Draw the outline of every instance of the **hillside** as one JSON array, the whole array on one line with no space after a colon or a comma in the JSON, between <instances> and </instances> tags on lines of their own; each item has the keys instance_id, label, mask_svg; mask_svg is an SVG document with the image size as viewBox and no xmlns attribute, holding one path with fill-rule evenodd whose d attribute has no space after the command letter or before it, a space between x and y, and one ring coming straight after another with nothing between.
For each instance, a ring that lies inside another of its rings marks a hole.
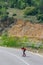
<instances>
[{"instance_id":1,"label":"hillside","mask_svg":"<svg viewBox=\"0 0 43 65\"><path fill-rule=\"evenodd\" d=\"M0 0L0 35L4 34L3 31L6 32L4 31L8 31L8 35L11 36L19 36L17 37L27 36L32 38L36 37L35 38L43 39L43 1L41 0ZM17 23L16 21L17 19ZM24 20L25 20L25 21L24 22ZM29 21L26 21L27 20Z\"/></svg>"},{"instance_id":2,"label":"hillside","mask_svg":"<svg viewBox=\"0 0 43 65\"><path fill-rule=\"evenodd\" d=\"M36 23L38 24L34 23L34 24L28 21L18 20L17 21L15 25L13 25L10 29L9 27L8 34L10 36L16 36L20 37L25 36L32 38L34 38L43 39L43 24Z\"/></svg>"}]
</instances>

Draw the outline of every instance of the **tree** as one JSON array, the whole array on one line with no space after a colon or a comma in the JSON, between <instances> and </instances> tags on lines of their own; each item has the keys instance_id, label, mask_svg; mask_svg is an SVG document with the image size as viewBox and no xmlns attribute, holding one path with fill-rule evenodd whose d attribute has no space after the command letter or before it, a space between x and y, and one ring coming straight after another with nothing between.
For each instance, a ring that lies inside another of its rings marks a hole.
<instances>
[{"instance_id":1,"label":"tree","mask_svg":"<svg viewBox=\"0 0 43 65\"><path fill-rule=\"evenodd\" d=\"M3 6L0 6L0 10L2 7Z\"/></svg>"},{"instance_id":2,"label":"tree","mask_svg":"<svg viewBox=\"0 0 43 65\"><path fill-rule=\"evenodd\" d=\"M40 1L41 0L32 0L32 5L36 7L39 7Z\"/></svg>"},{"instance_id":3,"label":"tree","mask_svg":"<svg viewBox=\"0 0 43 65\"><path fill-rule=\"evenodd\" d=\"M30 5L31 7L32 3L33 0L26 0L26 4L27 2L29 6Z\"/></svg>"},{"instance_id":4,"label":"tree","mask_svg":"<svg viewBox=\"0 0 43 65\"><path fill-rule=\"evenodd\" d=\"M8 4L10 8L11 6L13 8L17 6L17 4L18 0L8 0Z\"/></svg>"},{"instance_id":5,"label":"tree","mask_svg":"<svg viewBox=\"0 0 43 65\"><path fill-rule=\"evenodd\" d=\"M20 9L24 9L26 6L26 4L24 0L18 0L17 5L18 8Z\"/></svg>"},{"instance_id":6,"label":"tree","mask_svg":"<svg viewBox=\"0 0 43 65\"><path fill-rule=\"evenodd\" d=\"M40 4L39 9L40 9L40 13L43 13L43 0L40 0Z\"/></svg>"}]
</instances>

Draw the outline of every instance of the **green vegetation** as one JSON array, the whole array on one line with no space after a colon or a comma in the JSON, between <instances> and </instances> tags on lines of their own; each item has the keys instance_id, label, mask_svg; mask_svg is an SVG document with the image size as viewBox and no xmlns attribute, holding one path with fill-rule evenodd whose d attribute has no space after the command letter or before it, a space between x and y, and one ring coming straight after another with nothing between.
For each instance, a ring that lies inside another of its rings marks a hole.
<instances>
[{"instance_id":1,"label":"green vegetation","mask_svg":"<svg viewBox=\"0 0 43 65\"><path fill-rule=\"evenodd\" d=\"M16 16L16 14L13 14L13 16Z\"/></svg>"},{"instance_id":2,"label":"green vegetation","mask_svg":"<svg viewBox=\"0 0 43 65\"><path fill-rule=\"evenodd\" d=\"M0 40L1 40L0 46L1 44L1 46L12 47L20 47L24 46L28 48L39 49L43 49L43 42L41 41L40 43L38 42L33 41L27 37L20 37L22 38L16 37L9 37L8 38L7 33L3 35L2 36Z\"/></svg>"},{"instance_id":3,"label":"green vegetation","mask_svg":"<svg viewBox=\"0 0 43 65\"><path fill-rule=\"evenodd\" d=\"M41 23L42 22L43 24L43 14L40 14L38 15L37 16L38 21L39 19L39 23Z\"/></svg>"},{"instance_id":4,"label":"green vegetation","mask_svg":"<svg viewBox=\"0 0 43 65\"><path fill-rule=\"evenodd\" d=\"M33 15L33 16L37 14L38 12L38 10L34 7L27 7L25 10L24 15L28 16L29 15Z\"/></svg>"},{"instance_id":5,"label":"green vegetation","mask_svg":"<svg viewBox=\"0 0 43 65\"><path fill-rule=\"evenodd\" d=\"M30 20L30 22L34 22L34 23L38 22L39 23L43 23L43 0L0 0L0 22L2 26L2 28L7 26L3 26L4 21L7 25L8 23L8 27L11 22L11 25L14 21L14 17L16 19L21 19ZM20 38L14 37L10 37L3 35L5 36L0 37L3 38L1 40L1 44L0 45L5 46L15 47L19 47L23 45L25 46L29 45L27 46L33 48L37 48L37 44L36 46L33 41L31 45L30 43L31 43L28 39L27 37ZM43 45L39 45L38 48L43 48ZM4 23L4 25L5 25L5 24ZM28 41L28 44L27 43Z\"/></svg>"},{"instance_id":6,"label":"green vegetation","mask_svg":"<svg viewBox=\"0 0 43 65\"><path fill-rule=\"evenodd\" d=\"M23 18L26 17L26 18L29 19L29 17L27 18L27 16L35 16L37 19L36 21L38 20L40 23L43 23L43 15L42 14L43 14L43 0L0 0L0 18L3 19L3 17L5 17L7 15L7 16L10 16L12 14L12 16L14 16L14 19L15 17L18 19L18 18ZM11 8L12 12L10 11ZM41 22L40 19L41 19ZM13 11L15 11L13 12ZM7 13L7 12L9 12ZM19 11L19 12L18 12ZM11 13L10 12L11 12ZM30 17L31 18L31 17Z\"/></svg>"}]
</instances>

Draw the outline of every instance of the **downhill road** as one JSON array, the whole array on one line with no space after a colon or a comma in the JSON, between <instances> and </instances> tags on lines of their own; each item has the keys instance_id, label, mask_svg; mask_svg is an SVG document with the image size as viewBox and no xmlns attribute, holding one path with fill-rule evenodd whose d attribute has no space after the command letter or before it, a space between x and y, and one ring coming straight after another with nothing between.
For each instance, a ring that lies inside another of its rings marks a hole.
<instances>
[{"instance_id":1,"label":"downhill road","mask_svg":"<svg viewBox=\"0 0 43 65\"><path fill-rule=\"evenodd\" d=\"M22 57L22 50L20 49L8 48L4 47L0 47L0 65L43 65L43 56L40 55L35 53L32 53L28 51L26 51L26 57Z\"/></svg>"}]
</instances>

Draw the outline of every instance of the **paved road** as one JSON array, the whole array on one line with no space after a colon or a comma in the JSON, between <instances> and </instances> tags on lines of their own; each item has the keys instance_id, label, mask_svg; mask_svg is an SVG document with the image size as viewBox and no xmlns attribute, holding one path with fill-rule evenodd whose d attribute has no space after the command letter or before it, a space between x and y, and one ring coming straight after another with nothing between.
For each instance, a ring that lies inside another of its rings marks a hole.
<instances>
[{"instance_id":1,"label":"paved road","mask_svg":"<svg viewBox=\"0 0 43 65\"><path fill-rule=\"evenodd\" d=\"M43 56L41 56L37 54L36 54L26 51L27 56L26 57L22 57L22 51L19 49L10 48L0 47L0 65L43 65Z\"/></svg>"}]
</instances>

